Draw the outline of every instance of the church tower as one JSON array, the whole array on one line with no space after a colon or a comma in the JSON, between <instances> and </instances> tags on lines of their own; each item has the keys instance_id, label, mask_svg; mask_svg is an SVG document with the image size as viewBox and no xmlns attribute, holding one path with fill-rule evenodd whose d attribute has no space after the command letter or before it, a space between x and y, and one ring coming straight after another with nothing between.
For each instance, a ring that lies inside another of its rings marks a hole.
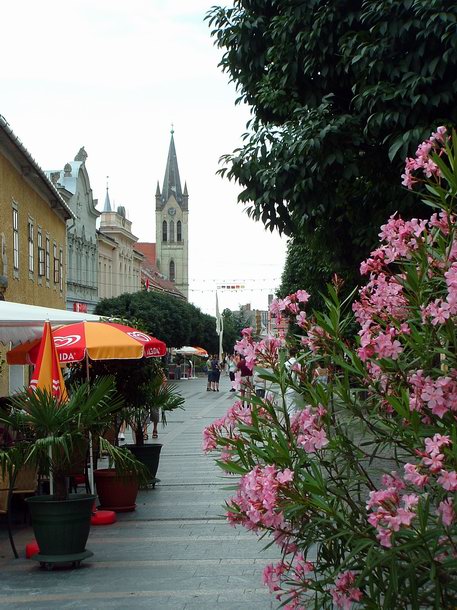
<instances>
[{"instance_id":1,"label":"church tower","mask_svg":"<svg viewBox=\"0 0 457 610\"><path fill-rule=\"evenodd\" d=\"M168 156L162 190L157 182L156 199L156 263L161 273L174 283L177 289L188 299L188 195L186 183L182 191L174 139L174 132L172 128Z\"/></svg>"}]
</instances>

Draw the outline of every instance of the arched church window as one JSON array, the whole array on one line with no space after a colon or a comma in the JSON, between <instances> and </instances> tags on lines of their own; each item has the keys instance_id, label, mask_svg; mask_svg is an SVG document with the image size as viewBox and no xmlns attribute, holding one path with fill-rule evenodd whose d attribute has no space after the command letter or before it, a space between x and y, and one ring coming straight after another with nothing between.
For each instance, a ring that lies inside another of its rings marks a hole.
<instances>
[{"instance_id":1,"label":"arched church window","mask_svg":"<svg viewBox=\"0 0 457 610\"><path fill-rule=\"evenodd\" d=\"M173 260L171 260L169 264L169 277L170 281L175 281L175 264Z\"/></svg>"},{"instance_id":2,"label":"arched church window","mask_svg":"<svg viewBox=\"0 0 457 610\"><path fill-rule=\"evenodd\" d=\"M162 224L162 241L166 242L167 240L167 222L164 220Z\"/></svg>"},{"instance_id":3,"label":"arched church window","mask_svg":"<svg viewBox=\"0 0 457 610\"><path fill-rule=\"evenodd\" d=\"M171 220L169 222L169 240L170 242L174 242L174 222L175 221Z\"/></svg>"},{"instance_id":4,"label":"arched church window","mask_svg":"<svg viewBox=\"0 0 457 610\"><path fill-rule=\"evenodd\" d=\"M182 225L181 221L178 221L177 224L177 241L180 242L182 241Z\"/></svg>"}]
</instances>

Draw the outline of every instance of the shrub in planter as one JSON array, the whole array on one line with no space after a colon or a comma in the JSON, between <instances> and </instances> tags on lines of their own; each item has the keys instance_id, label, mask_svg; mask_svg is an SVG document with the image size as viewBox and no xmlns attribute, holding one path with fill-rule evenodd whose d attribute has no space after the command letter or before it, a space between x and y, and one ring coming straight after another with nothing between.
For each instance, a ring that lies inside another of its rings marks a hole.
<instances>
[{"instance_id":1,"label":"shrub in planter","mask_svg":"<svg viewBox=\"0 0 457 610\"><path fill-rule=\"evenodd\" d=\"M136 395L130 395L127 402L127 407L123 412L126 423L131 427L134 436L135 444L127 446L131 452L148 468L150 480L155 484L156 477L162 445L158 443L150 444L145 444L144 432L153 410L157 411L153 416L158 417L161 412L162 424L166 426L166 414L178 408L183 408L184 399L176 390L176 386L167 382L162 370L158 370L147 380L137 387Z\"/></svg>"},{"instance_id":2,"label":"shrub in planter","mask_svg":"<svg viewBox=\"0 0 457 610\"><path fill-rule=\"evenodd\" d=\"M400 609L450 608L457 605L457 541L456 537L457 445L456 415L457 411L457 137L442 127L417 149L416 158L408 159L402 184L416 189L433 210L429 219L404 221L394 214L381 229L379 246L360 267L369 280L355 296L340 302L338 280L329 289L325 311L306 312L308 294L303 290L273 302L271 310L277 319L286 317L299 332L292 336L253 341L248 329L236 347L268 385L266 395L235 403L224 417L204 429L204 449L220 452L219 466L239 477L235 495L226 501L229 522L263 534L270 533L282 552L282 560L265 568L264 582L288 610L341 608ZM293 360L286 354L291 345L297 352Z\"/></svg>"},{"instance_id":3,"label":"shrub in planter","mask_svg":"<svg viewBox=\"0 0 457 610\"><path fill-rule=\"evenodd\" d=\"M71 470L72 457L84 449L89 434L102 435L105 428L110 424L113 414L122 407L122 399L116 395L112 378L105 377L90 386L83 384L73 387L68 401L62 402L45 391L38 389L33 392L27 391L10 398L11 412L0 414L0 420L9 431L14 431L17 439L13 446L0 451L0 467L11 474L25 465L35 467L39 472L52 474L55 492L52 496L37 496L28 500L34 529L41 553L34 558L48 565L68 561L78 562L92 553L85 550L93 504L96 496L83 494L69 494L67 475ZM108 454L120 473L143 473L143 467L130 452L115 447L100 437L101 448Z\"/></svg>"}]
</instances>

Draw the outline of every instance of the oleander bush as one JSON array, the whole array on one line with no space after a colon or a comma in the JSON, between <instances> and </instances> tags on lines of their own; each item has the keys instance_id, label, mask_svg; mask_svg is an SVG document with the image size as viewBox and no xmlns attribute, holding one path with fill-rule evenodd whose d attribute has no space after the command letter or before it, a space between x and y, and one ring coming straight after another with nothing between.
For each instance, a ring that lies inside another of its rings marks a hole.
<instances>
[{"instance_id":1,"label":"oleander bush","mask_svg":"<svg viewBox=\"0 0 457 610\"><path fill-rule=\"evenodd\" d=\"M457 481L457 330L457 135L441 126L407 161L401 183L415 192L433 210L429 219L404 220L394 213L381 228L379 246L359 268L368 281L356 294L341 301L338 279L330 286L323 311L307 312L308 293L304 289L272 303L271 311L278 321L286 317L295 333L255 342L248 328L236 347L267 385L265 397L252 396L235 402L225 416L204 429L204 449L218 453L218 463L223 470L237 476L234 495L226 501L228 522L255 531L280 548L281 560L264 568L264 582L287 610L344 608L389 609L451 608L457 605L457 529L455 516ZM292 347L298 352L292 361L287 354Z\"/></svg>"}]
</instances>

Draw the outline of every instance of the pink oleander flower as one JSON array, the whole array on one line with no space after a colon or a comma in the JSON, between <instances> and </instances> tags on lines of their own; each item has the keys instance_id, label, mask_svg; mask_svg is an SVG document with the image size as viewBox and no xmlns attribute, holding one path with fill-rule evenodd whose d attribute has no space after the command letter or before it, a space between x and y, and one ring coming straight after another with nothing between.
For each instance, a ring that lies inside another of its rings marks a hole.
<instances>
[{"instance_id":1,"label":"pink oleander flower","mask_svg":"<svg viewBox=\"0 0 457 610\"><path fill-rule=\"evenodd\" d=\"M304 304L306 304L308 301L310 297L309 293L305 290L298 290L295 294L298 301Z\"/></svg>"},{"instance_id":2,"label":"pink oleander flower","mask_svg":"<svg viewBox=\"0 0 457 610\"><path fill-rule=\"evenodd\" d=\"M408 463L404 467L405 474L404 476L405 480L406 480L418 487L424 487L428 483L429 477L428 475L421 475L418 470L418 466Z\"/></svg>"},{"instance_id":3,"label":"pink oleander flower","mask_svg":"<svg viewBox=\"0 0 457 610\"><path fill-rule=\"evenodd\" d=\"M307 319L306 312L302 311L297 315L295 320L297 325L301 328L305 328L307 324Z\"/></svg>"},{"instance_id":4,"label":"pink oleander flower","mask_svg":"<svg viewBox=\"0 0 457 610\"><path fill-rule=\"evenodd\" d=\"M333 601L338 608L342 608L344 610L350 610L352 602L359 602L363 596L362 591L354 585L356 578L355 572L347 571L340 574L335 581L335 587L330 590Z\"/></svg>"},{"instance_id":5,"label":"pink oleander flower","mask_svg":"<svg viewBox=\"0 0 457 610\"><path fill-rule=\"evenodd\" d=\"M392 541L391 539L392 535L392 531L389 529L383 528L379 528L376 537L380 544L385 547L387 548L391 548L392 546Z\"/></svg>"},{"instance_id":6,"label":"pink oleander flower","mask_svg":"<svg viewBox=\"0 0 457 610\"><path fill-rule=\"evenodd\" d=\"M278 507L280 489L287 486L293 478L293 473L288 469L278 471L274 465L261 466L257 465L248 473L241 477L236 495L228 502L228 511L227 516L229 521L232 525L241 524L248 529L256 531L261 527L280 529L284 527L284 515Z\"/></svg>"},{"instance_id":7,"label":"pink oleander flower","mask_svg":"<svg viewBox=\"0 0 457 610\"><path fill-rule=\"evenodd\" d=\"M218 436L214 424L210 424L212 425L206 427L203 431L203 449L204 453L208 453L215 450L217 447L217 438Z\"/></svg>"},{"instance_id":8,"label":"pink oleander flower","mask_svg":"<svg viewBox=\"0 0 457 610\"><path fill-rule=\"evenodd\" d=\"M398 356L403 352L403 348L400 342L394 338L391 334L379 333L377 337L375 338L374 343L375 352L379 358L390 358L394 360L398 359Z\"/></svg>"},{"instance_id":9,"label":"pink oleander flower","mask_svg":"<svg viewBox=\"0 0 457 610\"><path fill-rule=\"evenodd\" d=\"M288 567L282 560L276 564L269 564L264 568L263 573L263 583L269 588L270 592L276 592L281 590L281 576L287 571Z\"/></svg>"},{"instance_id":10,"label":"pink oleander flower","mask_svg":"<svg viewBox=\"0 0 457 610\"><path fill-rule=\"evenodd\" d=\"M395 471L390 475L383 475L382 482L387 488L370 492L368 501L366 507L369 512L368 521L373 527L377 529L377 539L381 545L390 548L392 545L392 532L398 532L401 528L410 527L412 522L416 515L415 510L419 502L419 498L417 494L402 494L405 484ZM403 506L399 505L403 502Z\"/></svg>"},{"instance_id":11,"label":"pink oleander flower","mask_svg":"<svg viewBox=\"0 0 457 610\"><path fill-rule=\"evenodd\" d=\"M455 521L455 513L452 498L447 498L439 504L437 511L440 517L443 524L447 527L451 526Z\"/></svg>"},{"instance_id":12,"label":"pink oleander flower","mask_svg":"<svg viewBox=\"0 0 457 610\"><path fill-rule=\"evenodd\" d=\"M305 559L302 553L297 553L294 558L293 562L293 566L294 574L293 576L294 580L304 581L306 577L306 575L314 571L314 567L313 563Z\"/></svg>"},{"instance_id":13,"label":"pink oleander flower","mask_svg":"<svg viewBox=\"0 0 457 610\"><path fill-rule=\"evenodd\" d=\"M441 125L431 136L430 138L419 145L416 151L415 158L407 158L405 164L405 172L402 176L402 185L412 188L413 184L419 180L412 172L422 173L427 178L432 178L441 179L441 172L438 166L433 160L431 156L432 152L439 154L443 150L442 146L446 140L447 129Z\"/></svg>"},{"instance_id":14,"label":"pink oleander flower","mask_svg":"<svg viewBox=\"0 0 457 610\"><path fill-rule=\"evenodd\" d=\"M303 447L306 452L311 453L326 446L329 442L327 438L325 430L320 426L320 417L318 413L312 411L308 406L295 414L291 421L291 430L297 437L297 445Z\"/></svg>"},{"instance_id":15,"label":"pink oleander flower","mask_svg":"<svg viewBox=\"0 0 457 610\"><path fill-rule=\"evenodd\" d=\"M424 457L422 461L423 464L428 467L431 472L435 474L441 471L443 467L444 454L434 454L429 457Z\"/></svg>"},{"instance_id":16,"label":"pink oleander flower","mask_svg":"<svg viewBox=\"0 0 457 610\"><path fill-rule=\"evenodd\" d=\"M449 446L451 442L449 435L442 435L437 433L431 438L425 438L425 452L432 456L439 454L443 446Z\"/></svg>"},{"instance_id":17,"label":"pink oleander flower","mask_svg":"<svg viewBox=\"0 0 457 610\"><path fill-rule=\"evenodd\" d=\"M442 470L438 479L437 478L437 483L441 485L445 490L450 491L457 491L457 472L453 471L448 471Z\"/></svg>"},{"instance_id":18,"label":"pink oleander flower","mask_svg":"<svg viewBox=\"0 0 457 610\"><path fill-rule=\"evenodd\" d=\"M294 475L293 471L287 468L282 471L283 472L278 472L276 477L277 481L281 484L285 484L289 482L293 481Z\"/></svg>"}]
</instances>

